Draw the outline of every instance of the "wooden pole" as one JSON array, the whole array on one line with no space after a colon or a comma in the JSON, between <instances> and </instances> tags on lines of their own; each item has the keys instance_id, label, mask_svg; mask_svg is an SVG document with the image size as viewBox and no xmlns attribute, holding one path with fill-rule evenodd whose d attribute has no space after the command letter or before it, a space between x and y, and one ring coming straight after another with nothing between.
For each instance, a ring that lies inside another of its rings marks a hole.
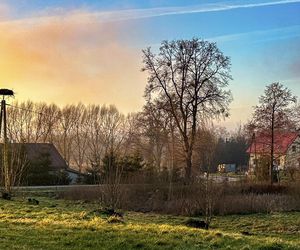
<instances>
[{"instance_id":1,"label":"wooden pole","mask_svg":"<svg viewBox=\"0 0 300 250\"><path fill-rule=\"evenodd\" d=\"M8 149L7 130L7 125L6 106L6 102L4 98L1 102L1 107L3 123L3 160L4 178L4 184L5 192L11 193L10 192L10 178L9 173L8 154Z\"/></svg>"},{"instance_id":2,"label":"wooden pole","mask_svg":"<svg viewBox=\"0 0 300 250\"><path fill-rule=\"evenodd\" d=\"M1 147L1 162L2 160L1 165L1 172L2 178L1 182L4 181L5 177L4 179L4 157L3 159L4 151L4 147ZM0 119L0 140L2 136L2 128L3 112L3 103L1 100L1 104Z\"/></svg>"},{"instance_id":3,"label":"wooden pole","mask_svg":"<svg viewBox=\"0 0 300 250\"><path fill-rule=\"evenodd\" d=\"M1 139L2 131L2 117L3 111L2 107L2 103L1 101L1 105L0 118L0 137Z\"/></svg>"},{"instance_id":4,"label":"wooden pole","mask_svg":"<svg viewBox=\"0 0 300 250\"><path fill-rule=\"evenodd\" d=\"M8 153L9 149L7 133L7 123L6 102L5 98L8 97L14 96L14 92L12 90L8 89L0 89L0 96L2 96L1 104L0 123L0 139L2 135L3 136L2 161L2 176L4 183L4 192L2 196L6 193L6 195L10 196L11 188L11 181L9 161L9 155ZM2 126L2 121L3 123L3 127ZM2 133L2 127L3 131Z\"/></svg>"}]
</instances>

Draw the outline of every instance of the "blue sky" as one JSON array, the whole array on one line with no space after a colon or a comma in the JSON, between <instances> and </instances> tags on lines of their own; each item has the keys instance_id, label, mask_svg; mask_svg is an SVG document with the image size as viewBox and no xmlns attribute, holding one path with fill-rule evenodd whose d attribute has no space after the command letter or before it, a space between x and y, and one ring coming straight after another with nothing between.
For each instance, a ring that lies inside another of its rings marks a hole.
<instances>
[{"instance_id":1,"label":"blue sky","mask_svg":"<svg viewBox=\"0 0 300 250\"><path fill-rule=\"evenodd\" d=\"M252 106L256 104L259 96L267 84L279 81L291 89L295 95L300 95L300 0L257 0L251 1L247 0L223 1L219 0L209 1L168 1L160 0L144 1L140 0L126 1L67 0L63 1L55 0L11 0L2 2L7 6L7 13L1 20L6 22L21 21L31 19L37 23L41 22L39 18L55 17L60 21L72 16L72 20L82 20L82 16L76 18L78 13L93 17L92 21L102 25L91 28L87 25L79 28L92 30L93 34L82 37L76 34L75 38L83 41L85 48L98 46L93 41L101 42L104 38L99 38L115 27L112 37L105 39L109 42L127 50L134 54L132 61L136 60L131 69L132 73L123 79L129 87L132 81L133 89L139 84L137 96L131 96L131 105L125 103L127 99L123 96L112 97L111 99L105 99L105 103L115 103L124 112L136 111L140 109L142 104L142 91L146 83L139 82L144 78L139 75L141 49L150 46L157 48L162 40L169 39L188 39L194 37L198 37L215 41L224 53L232 58L232 74L234 79L230 84L234 99L232 106L232 117L221 124L229 128L234 128L237 123L246 121L251 114ZM90 99L83 98L82 101L91 102L99 102L96 97L89 93ZM97 76L100 75L100 69L90 64L88 72L97 71ZM102 66L111 72L110 65L116 65L115 62ZM64 78L61 83L67 86L71 84ZM122 95L131 95L124 89L120 91ZM108 90L109 93L117 94L115 90ZM118 83L110 84L118 89ZM98 84L94 82L90 85L94 87ZM54 101L54 97L49 97L49 101ZM0 15L1 13L1 0L0 2ZM98 33L95 39L94 33ZM85 62L89 63L88 57ZM114 59L118 61L118 56ZM121 79L111 79L117 81Z\"/></svg>"}]
</instances>

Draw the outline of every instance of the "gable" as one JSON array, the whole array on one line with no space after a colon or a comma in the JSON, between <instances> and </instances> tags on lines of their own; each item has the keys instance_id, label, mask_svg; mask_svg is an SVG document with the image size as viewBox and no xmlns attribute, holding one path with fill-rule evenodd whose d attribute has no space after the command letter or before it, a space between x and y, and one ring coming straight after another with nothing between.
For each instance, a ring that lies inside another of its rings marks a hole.
<instances>
[{"instance_id":1,"label":"gable","mask_svg":"<svg viewBox=\"0 0 300 250\"><path fill-rule=\"evenodd\" d=\"M49 159L51 163L50 168L54 170L59 170L68 168L68 167L65 161L54 145L50 143L14 143L10 144L12 148L22 148L22 150L25 150L26 154L27 160L33 162L40 158L41 156L46 155L50 158ZM0 154L2 154L2 150L3 144L0 144Z\"/></svg>"},{"instance_id":2,"label":"gable","mask_svg":"<svg viewBox=\"0 0 300 250\"><path fill-rule=\"evenodd\" d=\"M34 161L42 155L48 154L47 155L49 156L49 160L51 161L50 167L55 170L57 170L64 169L68 167L65 161L56 148L53 144L47 143L25 143L24 145L27 155L29 161Z\"/></svg>"},{"instance_id":3,"label":"gable","mask_svg":"<svg viewBox=\"0 0 300 250\"><path fill-rule=\"evenodd\" d=\"M286 154L288 150L293 143L299 136L297 132L287 132L285 133L276 133L274 137L274 153L277 154L282 155ZM259 135L253 140L251 144L247 150L247 153L251 154L255 153L260 154L266 154L270 153L271 147L271 136L263 135Z\"/></svg>"}]
</instances>

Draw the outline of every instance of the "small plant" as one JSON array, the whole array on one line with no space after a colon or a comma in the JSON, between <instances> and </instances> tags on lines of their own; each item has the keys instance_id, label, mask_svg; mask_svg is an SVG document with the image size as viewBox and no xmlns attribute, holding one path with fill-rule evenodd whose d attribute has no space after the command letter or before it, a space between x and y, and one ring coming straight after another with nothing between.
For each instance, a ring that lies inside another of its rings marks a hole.
<instances>
[{"instance_id":1,"label":"small plant","mask_svg":"<svg viewBox=\"0 0 300 250\"><path fill-rule=\"evenodd\" d=\"M189 219L184 223L188 226L191 227L204 229L208 229L208 227L209 225L204 221L197 219L189 218L191 219Z\"/></svg>"},{"instance_id":2,"label":"small plant","mask_svg":"<svg viewBox=\"0 0 300 250\"><path fill-rule=\"evenodd\" d=\"M102 214L104 214L108 216L115 216L123 218L124 213L120 211L117 211L113 209L107 208L106 208L102 210Z\"/></svg>"},{"instance_id":3,"label":"small plant","mask_svg":"<svg viewBox=\"0 0 300 250\"><path fill-rule=\"evenodd\" d=\"M250 236L253 235L251 232L247 231L242 231L241 234L246 236Z\"/></svg>"},{"instance_id":4,"label":"small plant","mask_svg":"<svg viewBox=\"0 0 300 250\"><path fill-rule=\"evenodd\" d=\"M246 245L248 246L244 246L241 250L250 250L251 249L250 246Z\"/></svg>"},{"instance_id":5,"label":"small plant","mask_svg":"<svg viewBox=\"0 0 300 250\"><path fill-rule=\"evenodd\" d=\"M279 243L275 242L273 243L271 243L263 246L258 249L262 250L280 250L284 249L283 245Z\"/></svg>"},{"instance_id":6,"label":"small plant","mask_svg":"<svg viewBox=\"0 0 300 250\"><path fill-rule=\"evenodd\" d=\"M122 219L123 219L123 212L118 211L118 212L112 209L106 208L102 208L104 209L96 209L89 212L85 213L85 218L88 218L90 216L105 217L118 217Z\"/></svg>"},{"instance_id":7,"label":"small plant","mask_svg":"<svg viewBox=\"0 0 300 250\"><path fill-rule=\"evenodd\" d=\"M87 212L83 211L79 213L79 219L83 220L88 218L88 216Z\"/></svg>"},{"instance_id":8,"label":"small plant","mask_svg":"<svg viewBox=\"0 0 300 250\"><path fill-rule=\"evenodd\" d=\"M6 200L11 200L11 194L7 192L3 192L2 194L2 198Z\"/></svg>"},{"instance_id":9,"label":"small plant","mask_svg":"<svg viewBox=\"0 0 300 250\"><path fill-rule=\"evenodd\" d=\"M33 205L39 205L39 201L33 198L28 198L28 203L32 204Z\"/></svg>"},{"instance_id":10,"label":"small plant","mask_svg":"<svg viewBox=\"0 0 300 250\"><path fill-rule=\"evenodd\" d=\"M108 216L107 222L111 224L123 224L125 223L123 217L117 216L118 215L113 215L109 217Z\"/></svg>"}]
</instances>

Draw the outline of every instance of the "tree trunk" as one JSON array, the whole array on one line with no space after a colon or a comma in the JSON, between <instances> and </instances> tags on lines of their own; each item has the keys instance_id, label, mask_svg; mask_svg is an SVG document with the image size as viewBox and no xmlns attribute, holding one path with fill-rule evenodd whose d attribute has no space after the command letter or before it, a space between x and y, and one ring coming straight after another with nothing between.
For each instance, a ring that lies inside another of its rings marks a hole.
<instances>
[{"instance_id":1,"label":"tree trunk","mask_svg":"<svg viewBox=\"0 0 300 250\"><path fill-rule=\"evenodd\" d=\"M190 184L191 180L191 176L192 164L192 152L188 151L186 154L186 160L185 158L186 162L185 175L185 182L186 184Z\"/></svg>"},{"instance_id":2,"label":"tree trunk","mask_svg":"<svg viewBox=\"0 0 300 250\"><path fill-rule=\"evenodd\" d=\"M272 186L273 182L273 176L274 160L274 112L273 110L272 117L271 134L271 153L270 157L271 159L269 172L270 176L270 183Z\"/></svg>"}]
</instances>

